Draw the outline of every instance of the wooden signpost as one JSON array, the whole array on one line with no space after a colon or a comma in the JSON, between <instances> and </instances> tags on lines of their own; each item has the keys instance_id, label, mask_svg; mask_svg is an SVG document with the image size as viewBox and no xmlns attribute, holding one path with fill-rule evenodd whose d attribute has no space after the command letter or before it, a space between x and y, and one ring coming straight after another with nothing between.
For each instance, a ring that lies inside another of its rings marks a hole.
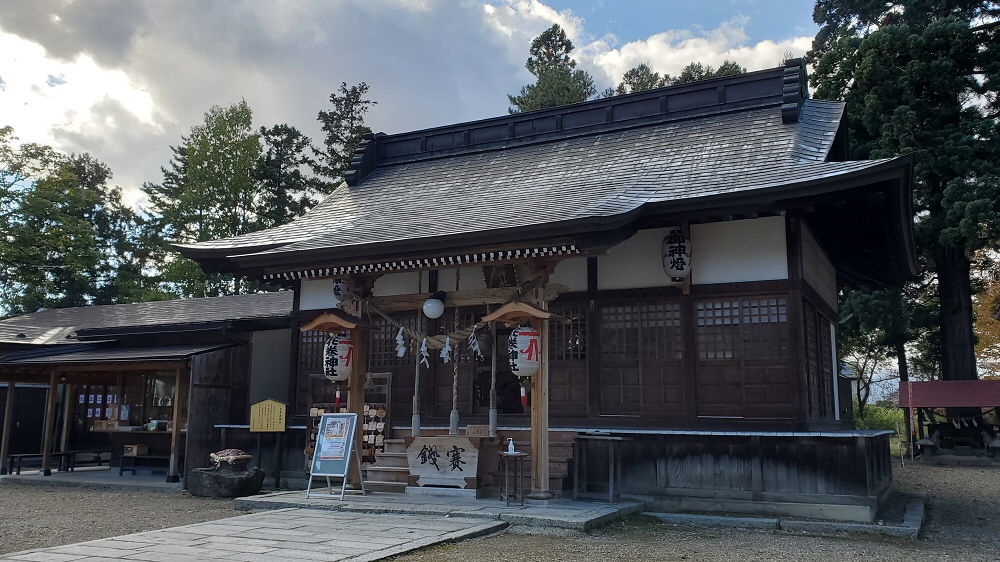
<instances>
[{"instance_id":1,"label":"wooden signpost","mask_svg":"<svg viewBox=\"0 0 1000 562\"><path fill-rule=\"evenodd\" d=\"M310 469L309 481L307 487L307 497L329 497L343 499L347 491L348 475L353 463L360 475L360 457L354 446L356 439L358 417L356 413L326 413L321 417ZM312 493L313 478L318 476L325 477L329 494ZM340 495L334 494L330 480L331 477L343 479ZM361 479L360 493L365 494L364 483Z\"/></svg>"},{"instance_id":2,"label":"wooden signpost","mask_svg":"<svg viewBox=\"0 0 1000 562\"><path fill-rule=\"evenodd\" d=\"M286 404L272 399L267 399L250 405L250 433L257 433L257 463L261 462L261 433L276 433L274 448L275 464L273 477L275 490L280 487L280 476L282 460L282 454L283 434L286 430Z\"/></svg>"}]
</instances>

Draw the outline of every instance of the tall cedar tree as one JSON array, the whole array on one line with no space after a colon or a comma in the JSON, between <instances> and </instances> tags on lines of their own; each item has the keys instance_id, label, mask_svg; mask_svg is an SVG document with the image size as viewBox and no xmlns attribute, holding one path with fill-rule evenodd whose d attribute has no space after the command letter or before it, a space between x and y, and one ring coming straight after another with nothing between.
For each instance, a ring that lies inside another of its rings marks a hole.
<instances>
[{"instance_id":1,"label":"tall cedar tree","mask_svg":"<svg viewBox=\"0 0 1000 562\"><path fill-rule=\"evenodd\" d=\"M312 148L311 140L296 128L286 124L279 124L270 128L262 127L259 132L264 148L258 164L257 177L260 183L261 199L260 221L262 227L274 227L285 223L294 218L303 214L317 202L315 197L321 190L322 183L311 172L317 163L310 155Z\"/></svg>"},{"instance_id":2,"label":"tall cedar tree","mask_svg":"<svg viewBox=\"0 0 1000 562\"><path fill-rule=\"evenodd\" d=\"M378 102L367 98L369 86L364 82L348 87L346 82L342 82L337 92L331 93L329 100L332 106L330 110L319 111L317 118L325 135L324 143L322 149L314 149L316 157L313 167L317 175L326 180L317 186L324 193L329 193L341 184L362 138L372 131L365 124L365 117L370 108Z\"/></svg>"},{"instance_id":3,"label":"tall cedar tree","mask_svg":"<svg viewBox=\"0 0 1000 562\"><path fill-rule=\"evenodd\" d=\"M170 244L203 241L239 235L260 229L265 222L260 215L262 196L257 178L261 153L260 139L252 123L252 110L244 100L227 107L213 106L206 114L202 124L193 127L189 135L182 137L182 144L172 148L175 157L163 170L164 180L159 184L145 184L161 239L158 255L165 283L179 296L213 296L238 293L255 288L249 281L236 279L229 275L207 274L193 261L178 256L170 249Z\"/></svg>"},{"instance_id":4,"label":"tall cedar tree","mask_svg":"<svg viewBox=\"0 0 1000 562\"><path fill-rule=\"evenodd\" d=\"M846 100L852 158L882 158L905 154L913 155L918 244L934 266L940 310L941 372L944 379L974 379L977 375L974 349L971 257L976 250L996 247L1000 230L1000 155L997 94L1000 83L1000 27L993 23L1000 14L996 3L964 0L910 0L895 2L852 2L845 0L818 0L813 19L821 26L807 59L816 67L811 79L818 98Z\"/></svg>"},{"instance_id":5,"label":"tall cedar tree","mask_svg":"<svg viewBox=\"0 0 1000 562\"><path fill-rule=\"evenodd\" d=\"M575 69L576 63L570 55L574 47L563 29L557 23L552 26L533 39L529 51L530 55L525 66L537 79L535 84L524 85L517 96L508 95L511 114L533 111L586 101L597 93L592 77L583 70Z\"/></svg>"},{"instance_id":6,"label":"tall cedar tree","mask_svg":"<svg viewBox=\"0 0 1000 562\"><path fill-rule=\"evenodd\" d=\"M63 156L48 148L35 145L28 150L45 152L49 163L42 175L37 168L29 175L25 175L15 194L16 201L9 202L4 223L5 235L0 242L0 287L2 294L0 314L21 314L40 309L149 300L163 298L142 274L144 256L137 237L139 218L122 202L121 189L109 185L111 173L107 166L86 154Z\"/></svg>"}]
</instances>

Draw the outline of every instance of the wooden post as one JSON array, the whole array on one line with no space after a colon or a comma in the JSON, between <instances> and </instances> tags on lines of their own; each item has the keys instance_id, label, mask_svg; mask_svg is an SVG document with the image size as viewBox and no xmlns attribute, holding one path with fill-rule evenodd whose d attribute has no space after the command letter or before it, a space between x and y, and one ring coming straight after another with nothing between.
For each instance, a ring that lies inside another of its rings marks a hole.
<instances>
[{"instance_id":1,"label":"wooden post","mask_svg":"<svg viewBox=\"0 0 1000 562\"><path fill-rule=\"evenodd\" d=\"M45 432L43 436L42 451L42 472L44 476L51 476L51 455L54 435L54 431L56 408L56 390L57 384L56 371L52 370L50 376L50 381L46 401Z\"/></svg>"},{"instance_id":2,"label":"wooden post","mask_svg":"<svg viewBox=\"0 0 1000 562\"><path fill-rule=\"evenodd\" d=\"M415 367L414 394L412 400L411 433L411 437L419 437L421 433L420 399L419 400L421 375L420 370L420 361L419 348L415 348L415 356L416 362Z\"/></svg>"},{"instance_id":3,"label":"wooden post","mask_svg":"<svg viewBox=\"0 0 1000 562\"><path fill-rule=\"evenodd\" d=\"M180 434L182 419L181 413L182 407L181 399L183 395L182 389L186 384L187 373L185 367L181 366L176 368L175 383L175 389L173 403L171 439L169 465L168 469L167 482L180 482L179 469L179 460Z\"/></svg>"},{"instance_id":4,"label":"wooden post","mask_svg":"<svg viewBox=\"0 0 1000 562\"><path fill-rule=\"evenodd\" d=\"M3 425L2 436L0 436L0 474L7 474L7 460L10 453L10 448L13 434L15 399L15 395L16 385L14 381L10 380L7 387L7 394L5 402L4 418Z\"/></svg>"},{"instance_id":5,"label":"wooden post","mask_svg":"<svg viewBox=\"0 0 1000 562\"><path fill-rule=\"evenodd\" d=\"M360 327L352 330L351 338L354 348L354 361L348 381L348 411L357 414L357 422L359 426L364 420L364 388L367 371L367 357L368 329ZM361 487L361 475L358 468L359 464L351 462L349 466L349 482L354 486ZM361 455L362 439L362 432L359 427L355 433L355 455Z\"/></svg>"},{"instance_id":6,"label":"wooden post","mask_svg":"<svg viewBox=\"0 0 1000 562\"><path fill-rule=\"evenodd\" d=\"M548 383L549 373L549 319L533 320L532 325L538 330L541 343L541 363L539 371L533 378L531 401L531 427L532 489L528 497L532 499L551 499L554 495L550 492L549 463L549 387ZM543 310L548 310L548 304L544 299L541 290L538 290L538 305Z\"/></svg>"},{"instance_id":7,"label":"wooden post","mask_svg":"<svg viewBox=\"0 0 1000 562\"><path fill-rule=\"evenodd\" d=\"M62 428L60 444L60 453L67 453L69 446L69 436L72 428L73 408L75 402L73 395L75 386L71 384L64 384L64 396Z\"/></svg>"}]
</instances>

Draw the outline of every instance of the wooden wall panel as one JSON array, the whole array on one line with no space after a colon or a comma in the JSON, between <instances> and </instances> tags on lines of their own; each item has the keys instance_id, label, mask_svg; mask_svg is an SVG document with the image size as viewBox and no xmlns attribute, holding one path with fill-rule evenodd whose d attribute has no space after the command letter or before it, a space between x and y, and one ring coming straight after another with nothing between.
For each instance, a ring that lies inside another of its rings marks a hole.
<instances>
[{"instance_id":1,"label":"wooden wall panel","mask_svg":"<svg viewBox=\"0 0 1000 562\"><path fill-rule=\"evenodd\" d=\"M695 300L695 323L697 354L695 373L698 416L709 418L789 419L795 418L796 381L791 346L791 325L788 320L787 296L782 295L744 297L723 297Z\"/></svg>"}]
</instances>

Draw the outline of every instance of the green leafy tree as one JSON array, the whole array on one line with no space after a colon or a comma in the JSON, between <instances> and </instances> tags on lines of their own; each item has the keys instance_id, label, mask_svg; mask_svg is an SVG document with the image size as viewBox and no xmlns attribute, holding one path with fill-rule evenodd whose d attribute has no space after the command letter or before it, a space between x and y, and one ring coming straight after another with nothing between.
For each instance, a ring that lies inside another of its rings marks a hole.
<instances>
[{"instance_id":1,"label":"green leafy tree","mask_svg":"<svg viewBox=\"0 0 1000 562\"><path fill-rule=\"evenodd\" d=\"M997 88L1000 83L1000 26L995 22L1000 13L994 1L910 0L887 3L818 0L813 18L821 27L807 58L816 68L811 79L818 98L845 100L852 158L885 158L909 153L913 156L918 245L933 268L938 313L941 374L946 379L976 378L973 325L972 255L981 248L996 248L1000 223L1000 187Z\"/></svg>"},{"instance_id":2,"label":"green leafy tree","mask_svg":"<svg viewBox=\"0 0 1000 562\"><path fill-rule=\"evenodd\" d=\"M310 155L313 149L311 140L296 128L284 123L270 128L263 127L258 131L265 147L259 161L257 173L262 197L260 218L263 226L270 227L281 225L302 214L317 203L315 196L321 192L321 182L310 173L317 163Z\"/></svg>"},{"instance_id":3,"label":"green leafy tree","mask_svg":"<svg viewBox=\"0 0 1000 562\"><path fill-rule=\"evenodd\" d=\"M6 231L6 220L17 206L25 188L32 181L52 172L58 163L60 154L49 146L32 143L19 143L12 126L0 127L0 227Z\"/></svg>"},{"instance_id":4,"label":"green leafy tree","mask_svg":"<svg viewBox=\"0 0 1000 562\"><path fill-rule=\"evenodd\" d=\"M525 67L536 77L536 83L523 86L518 95L507 95L510 105L509 112L513 114L582 102L594 96L597 92L592 77L583 70L575 69L576 63L570 55L574 47L563 29L557 23L552 26L533 39Z\"/></svg>"},{"instance_id":5,"label":"green leafy tree","mask_svg":"<svg viewBox=\"0 0 1000 562\"><path fill-rule=\"evenodd\" d=\"M143 273L143 256L136 235L139 219L132 210L123 204L120 188L109 185L111 173L107 166L86 154L63 156L46 147L44 151L52 168L41 176L24 175L16 204L11 205L7 217L5 235L0 242L0 284L5 314L21 314L39 309L150 300L163 297Z\"/></svg>"},{"instance_id":6,"label":"green leafy tree","mask_svg":"<svg viewBox=\"0 0 1000 562\"><path fill-rule=\"evenodd\" d=\"M179 146L173 147L174 157L163 170L164 180L159 184L146 184L154 220L151 226L159 235L159 243L155 253L164 282L171 291L180 296L211 296L238 293L257 288L252 282L225 275L204 272L195 262L178 256L169 246L173 243L187 243L229 237L257 230L266 224L261 211L263 202L258 175L261 148L260 139L252 122L252 111L245 100L227 107L213 106L205 115L204 122L192 128Z\"/></svg>"},{"instance_id":7,"label":"green leafy tree","mask_svg":"<svg viewBox=\"0 0 1000 562\"><path fill-rule=\"evenodd\" d=\"M369 86L364 82L348 87L346 82L342 82L337 92L330 93L329 101L333 108L318 112L318 120L325 135L324 143L321 149L315 149L316 158L313 167L317 175L327 180L318 186L323 193L328 193L340 185L363 136L372 132L365 122L365 118L368 112L377 102L368 98Z\"/></svg>"}]
</instances>

